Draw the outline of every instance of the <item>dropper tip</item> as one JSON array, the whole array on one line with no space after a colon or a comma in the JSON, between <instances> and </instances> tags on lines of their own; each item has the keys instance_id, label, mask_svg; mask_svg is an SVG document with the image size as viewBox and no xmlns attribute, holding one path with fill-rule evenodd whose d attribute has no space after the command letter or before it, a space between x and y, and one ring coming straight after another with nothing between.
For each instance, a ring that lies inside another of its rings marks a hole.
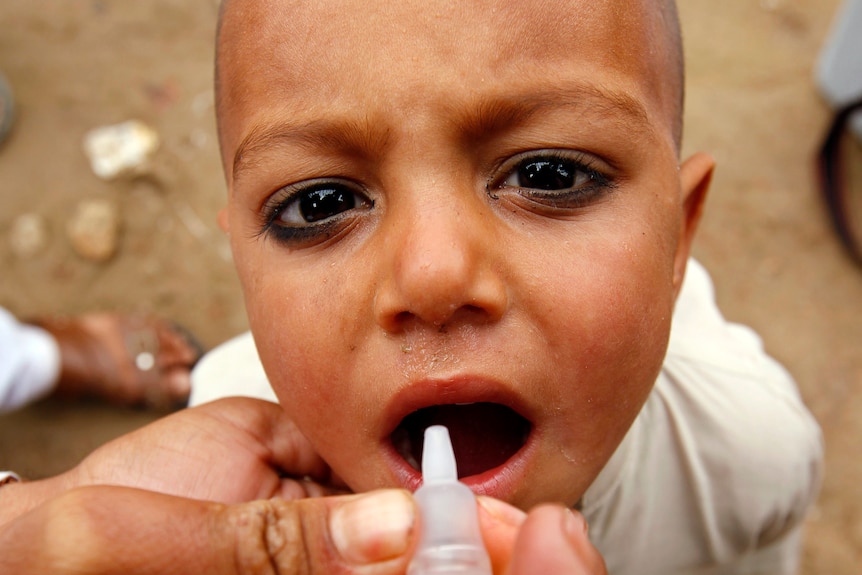
<instances>
[{"instance_id":1,"label":"dropper tip","mask_svg":"<svg viewBox=\"0 0 862 575\"><path fill-rule=\"evenodd\" d=\"M422 459L423 484L457 481L457 467L449 433L447 427L440 425L429 426L425 431Z\"/></svg>"}]
</instances>

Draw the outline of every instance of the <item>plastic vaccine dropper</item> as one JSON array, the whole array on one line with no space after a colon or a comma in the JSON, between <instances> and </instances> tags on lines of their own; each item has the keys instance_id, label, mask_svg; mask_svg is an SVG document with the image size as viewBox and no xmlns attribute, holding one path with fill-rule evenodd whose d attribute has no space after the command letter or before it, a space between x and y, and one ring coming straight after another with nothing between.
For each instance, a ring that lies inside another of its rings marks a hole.
<instances>
[{"instance_id":1,"label":"plastic vaccine dropper","mask_svg":"<svg viewBox=\"0 0 862 575\"><path fill-rule=\"evenodd\" d=\"M423 485L414 494L421 511L421 536L416 552L408 570L408 575L491 575L492 571L489 557L483 543L479 527L475 495L467 486L457 480L457 466L447 427L436 425L425 430L422 460Z\"/></svg>"}]
</instances>

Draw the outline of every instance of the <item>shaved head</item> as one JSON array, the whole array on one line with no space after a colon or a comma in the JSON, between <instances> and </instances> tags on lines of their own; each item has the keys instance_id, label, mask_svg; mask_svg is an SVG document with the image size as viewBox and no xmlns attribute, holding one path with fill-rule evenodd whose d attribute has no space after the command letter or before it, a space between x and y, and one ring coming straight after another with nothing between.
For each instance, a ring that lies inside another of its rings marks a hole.
<instances>
[{"instance_id":1,"label":"shaved head","mask_svg":"<svg viewBox=\"0 0 862 575\"><path fill-rule=\"evenodd\" d=\"M684 57L681 28L678 15L676 0L659 0L658 3L661 10L663 28L667 43L668 71L667 81L674 85L674 90L677 94L678 110L676 114L674 129L678 150L681 146L683 123L685 72Z\"/></svg>"},{"instance_id":2,"label":"shaved head","mask_svg":"<svg viewBox=\"0 0 862 575\"><path fill-rule=\"evenodd\" d=\"M657 71L657 76L653 81L665 84L666 92L672 95L669 108L672 133L678 154L681 147L683 126L684 88L684 60L681 29L675 0L642 0L648 9L652 9L654 17L645 23L651 28L647 33L651 41L649 45L641 48L653 53L657 51L662 64ZM249 7L259 0L223 0L220 6L216 39L215 76L215 90L220 143L222 141L221 110L224 103L226 86L223 85L224 74L223 65L229 53L236 49L237 37L233 35L226 43L223 37L223 31L226 21L231 18L242 20L247 17ZM315 4L294 0L286 0L282 2L267 2L273 6L277 6L274 11L284 14L284 18L291 18L294 12L302 11L303 3L307 6ZM303 42L314 42L314 31L309 29L301 37ZM290 45L296 38L285 38L285 44ZM625 2L618 2L620 10L626 10ZM577 12L578 8L574 4L572 10ZM265 53L259 57L265 57Z\"/></svg>"}]
</instances>

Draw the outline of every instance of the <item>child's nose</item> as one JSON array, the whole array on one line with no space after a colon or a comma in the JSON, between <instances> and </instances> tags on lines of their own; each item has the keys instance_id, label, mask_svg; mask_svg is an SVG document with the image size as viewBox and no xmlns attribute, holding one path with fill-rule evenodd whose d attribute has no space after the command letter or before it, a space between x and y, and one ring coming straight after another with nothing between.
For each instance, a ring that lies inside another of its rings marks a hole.
<instances>
[{"instance_id":1,"label":"child's nose","mask_svg":"<svg viewBox=\"0 0 862 575\"><path fill-rule=\"evenodd\" d=\"M385 239L389 266L375 296L375 305L378 322L385 330L395 333L416 322L441 328L463 323L485 323L497 320L503 315L508 305L507 287L498 255L500 248L493 232L495 216L488 211L461 205L428 208L417 213L416 217L401 219L390 227Z\"/></svg>"}]
</instances>

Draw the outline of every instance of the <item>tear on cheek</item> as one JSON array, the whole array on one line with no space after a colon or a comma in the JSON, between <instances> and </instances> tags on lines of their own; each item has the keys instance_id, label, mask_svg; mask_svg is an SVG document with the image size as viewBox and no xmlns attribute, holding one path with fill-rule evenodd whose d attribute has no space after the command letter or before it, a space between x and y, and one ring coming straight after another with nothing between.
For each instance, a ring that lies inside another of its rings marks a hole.
<instances>
[{"instance_id":1,"label":"tear on cheek","mask_svg":"<svg viewBox=\"0 0 862 575\"><path fill-rule=\"evenodd\" d=\"M501 404L479 402L481 403L436 405L420 409L405 417L392 434L391 440L397 452L416 470L420 470L425 429L432 425L445 425L449 431L457 463L459 479L480 474L504 464L524 447L532 430L532 423L509 407Z\"/></svg>"}]
</instances>

